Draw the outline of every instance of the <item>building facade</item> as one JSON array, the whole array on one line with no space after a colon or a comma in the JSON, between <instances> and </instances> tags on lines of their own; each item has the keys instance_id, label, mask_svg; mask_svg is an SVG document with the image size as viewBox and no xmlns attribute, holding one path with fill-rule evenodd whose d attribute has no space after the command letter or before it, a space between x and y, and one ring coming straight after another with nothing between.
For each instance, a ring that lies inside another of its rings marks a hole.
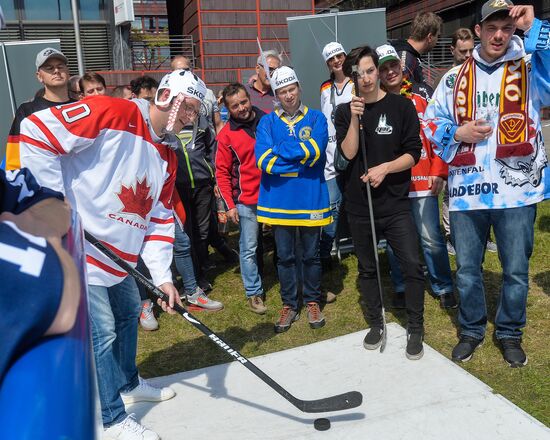
<instances>
[{"instance_id":1,"label":"building facade","mask_svg":"<svg viewBox=\"0 0 550 440\"><path fill-rule=\"evenodd\" d=\"M314 14L314 0L185 0L183 12L183 33L192 35L195 47L196 66L207 84L215 90L235 81L245 82L254 73L259 50L257 40L259 39L264 50L273 49L282 54L285 63L288 63L289 50L288 33L286 22L286 17Z\"/></svg>"}]
</instances>

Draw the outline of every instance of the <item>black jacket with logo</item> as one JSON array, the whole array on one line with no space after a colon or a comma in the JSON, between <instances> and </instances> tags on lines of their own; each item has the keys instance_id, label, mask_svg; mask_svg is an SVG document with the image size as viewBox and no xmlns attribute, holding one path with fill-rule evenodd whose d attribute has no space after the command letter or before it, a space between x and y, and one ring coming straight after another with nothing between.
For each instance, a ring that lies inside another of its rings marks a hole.
<instances>
[{"instance_id":1,"label":"black jacket with logo","mask_svg":"<svg viewBox=\"0 0 550 440\"><path fill-rule=\"evenodd\" d=\"M369 168L393 160L406 153L411 154L416 164L420 158L422 143L419 135L420 127L418 116L412 101L400 95L386 94L381 100L374 103L366 104L362 119L364 130L367 158ZM408 196L411 177L411 169L387 175L381 185L377 188L371 188L373 203L374 214L381 217L394 214L410 207ZM365 172L360 146L357 155L351 159L346 169L343 173L344 183L344 192L346 211L356 215L368 216L368 207L366 187L360 178ZM349 103L338 105L335 116L335 122L337 146L339 153L345 157L341 149L341 145L346 136L352 117Z\"/></svg>"}]
</instances>

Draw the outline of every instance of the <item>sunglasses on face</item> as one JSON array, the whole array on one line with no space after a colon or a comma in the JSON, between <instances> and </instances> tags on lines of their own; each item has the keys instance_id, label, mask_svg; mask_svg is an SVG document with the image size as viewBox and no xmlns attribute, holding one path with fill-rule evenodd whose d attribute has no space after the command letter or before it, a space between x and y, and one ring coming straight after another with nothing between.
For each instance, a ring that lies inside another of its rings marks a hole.
<instances>
[{"instance_id":1,"label":"sunglasses on face","mask_svg":"<svg viewBox=\"0 0 550 440\"><path fill-rule=\"evenodd\" d=\"M270 74L271 74L278 68L271 67L268 68ZM265 70L265 69L263 65L259 65L259 67Z\"/></svg>"},{"instance_id":2,"label":"sunglasses on face","mask_svg":"<svg viewBox=\"0 0 550 440\"><path fill-rule=\"evenodd\" d=\"M67 69L67 65L65 64L60 64L56 65L45 65L40 67L40 69L50 74L54 73L57 70L62 71L66 71Z\"/></svg>"}]
</instances>

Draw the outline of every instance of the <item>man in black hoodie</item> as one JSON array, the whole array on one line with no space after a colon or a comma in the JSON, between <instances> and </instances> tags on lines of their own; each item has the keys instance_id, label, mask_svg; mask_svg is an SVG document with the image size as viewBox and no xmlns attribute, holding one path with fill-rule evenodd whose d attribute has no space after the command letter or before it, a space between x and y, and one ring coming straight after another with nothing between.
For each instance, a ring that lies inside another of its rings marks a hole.
<instances>
[{"instance_id":1,"label":"man in black hoodie","mask_svg":"<svg viewBox=\"0 0 550 440\"><path fill-rule=\"evenodd\" d=\"M414 84L418 85L423 96L429 101L433 92L432 87L427 84L424 77L420 61L420 57L431 51L435 46L441 33L442 19L432 12L421 12L416 15L411 26L411 34L407 40L395 40L391 42L400 57L404 75Z\"/></svg>"}]
</instances>

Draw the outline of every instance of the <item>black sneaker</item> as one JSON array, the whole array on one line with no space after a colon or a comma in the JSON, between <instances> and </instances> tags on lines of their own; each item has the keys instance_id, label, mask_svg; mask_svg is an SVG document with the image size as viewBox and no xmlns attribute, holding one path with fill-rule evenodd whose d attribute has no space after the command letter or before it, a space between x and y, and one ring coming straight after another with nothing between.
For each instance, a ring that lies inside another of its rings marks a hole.
<instances>
[{"instance_id":1,"label":"black sneaker","mask_svg":"<svg viewBox=\"0 0 550 440\"><path fill-rule=\"evenodd\" d=\"M423 332L413 332L411 333L407 332L407 336L406 357L410 360L417 360L423 357L424 352L423 347Z\"/></svg>"},{"instance_id":2,"label":"black sneaker","mask_svg":"<svg viewBox=\"0 0 550 440\"><path fill-rule=\"evenodd\" d=\"M458 307L458 304L456 300L455 296L453 292L447 292L449 293L444 293L439 296L440 302L440 307L444 309L453 309Z\"/></svg>"},{"instance_id":3,"label":"black sneaker","mask_svg":"<svg viewBox=\"0 0 550 440\"><path fill-rule=\"evenodd\" d=\"M482 345L483 339L478 339L465 335L461 335L459 341L459 342L454 348L452 352L452 360L456 362L466 362L470 360L476 348Z\"/></svg>"},{"instance_id":4,"label":"black sneaker","mask_svg":"<svg viewBox=\"0 0 550 440\"><path fill-rule=\"evenodd\" d=\"M508 364L512 368L522 367L526 365L528 361L527 357L524 351L521 346L521 339L517 338L503 338L499 341L502 348L503 355L504 359Z\"/></svg>"},{"instance_id":5,"label":"black sneaker","mask_svg":"<svg viewBox=\"0 0 550 440\"><path fill-rule=\"evenodd\" d=\"M383 329L379 327L372 327L364 338L363 345L367 350L376 350L382 344L383 336Z\"/></svg>"},{"instance_id":6,"label":"black sneaker","mask_svg":"<svg viewBox=\"0 0 550 440\"><path fill-rule=\"evenodd\" d=\"M391 305L393 309L406 309L406 305L405 294L404 292L394 292L394 294L391 301Z\"/></svg>"}]
</instances>

